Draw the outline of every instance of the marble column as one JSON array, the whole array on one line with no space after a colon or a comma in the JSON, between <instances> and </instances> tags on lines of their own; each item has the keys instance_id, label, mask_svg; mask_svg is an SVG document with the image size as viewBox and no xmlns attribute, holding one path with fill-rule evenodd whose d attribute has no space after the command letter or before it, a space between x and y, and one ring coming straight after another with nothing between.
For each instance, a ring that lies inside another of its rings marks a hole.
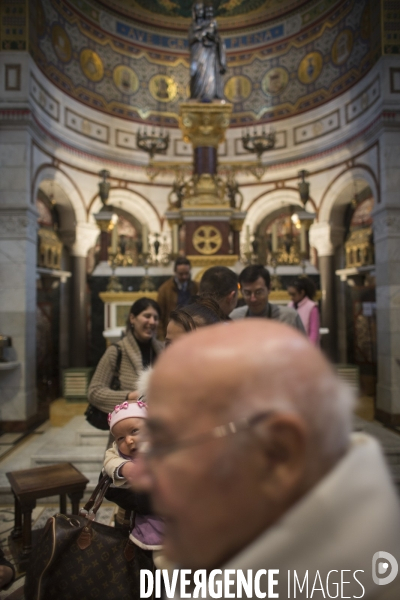
<instances>
[{"instance_id":1,"label":"marble column","mask_svg":"<svg viewBox=\"0 0 400 600\"><path fill-rule=\"evenodd\" d=\"M316 249L318 253L318 266L320 273L321 291L322 295L321 306L321 327L325 327L329 329L329 334L322 336L321 346L332 361L337 361L338 353L337 326L336 280L335 270L335 249L339 244L343 242L343 228L334 226L326 222L321 223L315 223L310 227L309 236L310 245Z\"/></svg>"},{"instance_id":2,"label":"marble column","mask_svg":"<svg viewBox=\"0 0 400 600\"><path fill-rule=\"evenodd\" d=\"M94 246L99 233L97 226L93 224L82 223L78 223L76 229L76 239L71 251L72 257L71 261L72 273L72 307L71 330L70 362L72 367L85 367L87 364L88 342L88 321L87 272L86 264L87 254L90 248Z\"/></svg>"},{"instance_id":3,"label":"marble column","mask_svg":"<svg viewBox=\"0 0 400 600\"><path fill-rule=\"evenodd\" d=\"M31 157L31 138L25 124L14 121L11 125L0 128L0 320L0 333L12 337L12 348L7 349L7 360L14 362L15 368L0 371L0 417L3 429L10 431L22 431L34 423L37 411L36 386L36 277L37 235L37 213L31 201L31 183L30 179Z\"/></svg>"},{"instance_id":4,"label":"marble column","mask_svg":"<svg viewBox=\"0 0 400 600\"><path fill-rule=\"evenodd\" d=\"M378 374L376 405L376 418L389 425L400 425L400 206L383 206L374 211L374 230L376 277L377 327L377 352Z\"/></svg>"},{"instance_id":5,"label":"marble column","mask_svg":"<svg viewBox=\"0 0 400 600\"><path fill-rule=\"evenodd\" d=\"M36 389L36 255L37 233L37 212L32 208L7 208L0 206L0 334L10 336L12 340L12 348L7 349L7 360L18 364L13 369L0 371L0 394L1 400L0 417L3 429L20 431L26 429L30 419L34 418L37 410Z\"/></svg>"}]
</instances>

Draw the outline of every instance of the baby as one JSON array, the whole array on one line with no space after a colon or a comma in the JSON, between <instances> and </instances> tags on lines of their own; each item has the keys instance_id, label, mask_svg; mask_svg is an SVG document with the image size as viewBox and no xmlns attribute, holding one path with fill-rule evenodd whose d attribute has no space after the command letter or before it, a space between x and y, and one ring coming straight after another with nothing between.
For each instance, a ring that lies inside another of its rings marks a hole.
<instances>
[{"instance_id":1,"label":"baby","mask_svg":"<svg viewBox=\"0 0 400 600\"><path fill-rule=\"evenodd\" d=\"M104 462L104 470L113 481L115 487L130 487L127 480L134 481L135 477L135 467L138 437L144 426L144 421L147 417L147 407L145 402L138 400L137 404L125 402L120 405L115 406L114 411L108 415L110 430L115 439L113 446L106 451ZM148 514L140 514L136 511L134 527L129 537L133 543L145 550L157 551L162 548L163 523L161 518Z\"/></svg>"}]
</instances>

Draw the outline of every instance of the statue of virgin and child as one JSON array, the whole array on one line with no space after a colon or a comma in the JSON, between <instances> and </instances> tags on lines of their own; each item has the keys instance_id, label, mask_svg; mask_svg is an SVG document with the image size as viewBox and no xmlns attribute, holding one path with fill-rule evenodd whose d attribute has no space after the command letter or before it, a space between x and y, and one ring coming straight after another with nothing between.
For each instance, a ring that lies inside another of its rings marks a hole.
<instances>
[{"instance_id":1,"label":"statue of virgin and child","mask_svg":"<svg viewBox=\"0 0 400 600\"><path fill-rule=\"evenodd\" d=\"M202 102L210 102L216 99L223 99L222 75L226 72L226 56L225 45L218 32L217 24L214 15L213 7L209 5L205 6L203 2L195 2L192 12L193 20L189 30L190 64L190 98Z\"/></svg>"}]
</instances>

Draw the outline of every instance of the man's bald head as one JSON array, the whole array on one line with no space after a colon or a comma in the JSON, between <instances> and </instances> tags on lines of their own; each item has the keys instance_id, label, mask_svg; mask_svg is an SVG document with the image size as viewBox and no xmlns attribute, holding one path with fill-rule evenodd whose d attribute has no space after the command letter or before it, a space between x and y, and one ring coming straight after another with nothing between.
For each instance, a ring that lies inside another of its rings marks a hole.
<instances>
[{"instance_id":1,"label":"man's bald head","mask_svg":"<svg viewBox=\"0 0 400 600\"><path fill-rule=\"evenodd\" d=\"M154 461L148 463L153 475L152 492L156 510L166 519L166 553L173 559L193 568L213 567L236 552L274 522L330 469L346 450L350 428L351 396L338 380L324 357L298 332L282 324L263 319L253 319L209 327L184 336L160 357L152 375L148 391L150 439L153 446L167 449L162 467ZM204 436L217 426L250 418L264 414L263 420L246 431L214 441L206 441ZM237 525L246 512L246 521Z\"/></svg>"},{"instance_id":2,"label":"man's bald head","mask_svg":"<svg viewBox=\"0 0 400 600\"><path fill-rule=\"evenodd\" d=\"M315 435L315 442L321 444L320 451L321 458L327 453L341 453L346 446L351 424L352 396L348 389L339 381L322 353L308 342L305 337L292 328L275 321L263 319L249 319L205 329L185 337L159 359L152 378L149 393L150 402L155 392L155 402L159 396L161 402L167 386L177 391L172 398L173 405L192 415L210 413L216 420L219 415L230 418L240 418L252 412L274 408L282 410L295 411L302 415ZM184 406L180 406L182 397L185 397Z\"/></svg>"}]
</instances>

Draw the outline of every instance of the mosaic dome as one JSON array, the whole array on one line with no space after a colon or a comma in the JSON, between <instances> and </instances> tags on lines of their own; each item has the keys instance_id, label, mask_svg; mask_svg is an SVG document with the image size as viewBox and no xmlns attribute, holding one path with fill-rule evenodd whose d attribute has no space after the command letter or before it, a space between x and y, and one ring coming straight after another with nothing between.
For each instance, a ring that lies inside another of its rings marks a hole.
<instances>
[{"instance_id":1,"label":"mosaic dome","mask_svg":"<svg viewBox=\"0 0 400 600\"><path fill-rule=\"evenodd\" d=\"M189 97L189 55L188 30L190 21L191 0L42 0L34 0L36 7L31 20L30 51L39 68L54 84L79 102L110 115L139 122L156 123L169 127L178 127L179 105ZM261 123L286 118L322 104L342 93L360 80L373 65L376 55L371 39L371 9L369 0L323 0L308 2L301 0L216 0L217 21L227 49L227 71L223 79L223 92L226 100L234 104L231 125L240 127L256 122Z\"/></svg>"},{"instance_id":2,"label":"mosaic dome","mask_svg":"<svg viewBox=\"0 0 400 600\"><path fill-rule=\"evenodd\" d=\"M258 24L287 15L302 6L316 4L315 0L214 0L212 4L222 30L226 28L242 28L254 24ZM188 29L191 18L193 0L104 0L97 3L117 13L145 23L163 28L178 29ZM73 1L78 4L78 0Z\"/></svg>"}]
</instances>

